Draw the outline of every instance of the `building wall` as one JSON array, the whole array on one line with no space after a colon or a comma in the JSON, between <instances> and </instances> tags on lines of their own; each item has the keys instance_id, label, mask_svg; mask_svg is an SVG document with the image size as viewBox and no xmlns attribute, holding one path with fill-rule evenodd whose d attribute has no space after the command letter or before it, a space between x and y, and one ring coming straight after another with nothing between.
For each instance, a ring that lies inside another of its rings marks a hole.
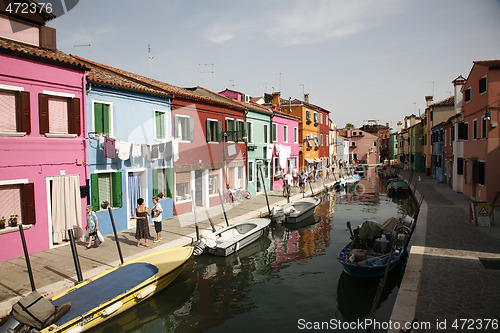
<instances>
[{"instance_id":1,"label":"building wall","mask_svg":"<svg viewBox=\"0 0 500 333\"><path fill-rule=\"evenodd\" d=\"M282 116L279 113L275 113L272 119L272 123L277 125L278 135L277 137L278 141L274 143L273 152L273 158L271 164L270 163L272 169L273 181L272 185L274 189L283 188L283 179L274 174L275 164L279 161L278 148L280 146L289 146L291 151L289 160L293 160L293 166L298 169L300 165L294 165L298 161L299 153L299 142L294 140L294 128L297 128L297 134L299 134L299 124L298 119L292 119L288 117ZM285 126L287 126L288 139L286 143L284 140L284 134ZM283 175L290 172L291 174L292 170L288 170L288 162L285 170L281 170Z\"/></svg>"},{"instance_id":2,"label":"building wall","mask_svg":"<svg viewBox=\"0 0 500 333\"><path fill-rule=\"evenodd\" d=\"M253 133L252 138L248 138L248 165L253 165L254 173L252 181L248 181L248 190L251 195L255 195L259 191L263 191L263 187L261 185L261 175L259 174L258 167L260 167L262 171L266 188L266 190L272 190L272 160L267 162L267 155L268 143L264 141L265 137L264 133L265 125L267 125L267 135L268 141L270 140L271 128L271 113L266 114L249 110L249 111L246 117L247 122L252 123L252 129ZM267 174L265 168L267 167Z\"/></svg>"},{"instance_id":3,"label":"building wall","mask_svg":"<svg viewBox=\"0 0 500 333\"><path fill-rule=\"evenodd\" d=\"M157 140L155 129L155 111L161 111L165 112L166 128L166 138L170 138L172 131L170 98L158 98L146 95L106 88L93 87L88 93L87 100L87 127L90 132L95 132L94 123L94 102L109 104L111 112L110 122L112 129L110 136L118 140L134 144L159 144L168 140ZM152 207L153 187L153 170L160 168L172 168L172 160L159 159L152 161L144 155L137 157L130 156L126 161L119 159L117 153L114 159L104 157L104 151L103 146L99 139L88 139L88 152L89 177L94 174L106 172L120 172L122 188L122 207L112 207L112 213L117 230L124 230L135 226L135 220L131 220L137 203L128 199L132 184L129 181L129 174L134 173L140 177L141 193L147 207ZM108 234L113 232L111 221L108 210L101 207L96 213L102 234ZM173 217L173 199L165 197L159 200L163 210L162 218ZM91 197L94 191L91 186Z\"/></svg>"},{"instance_id":4,"label":"building wall","mask_svg":"<svg viewBox=\"0 0 500 333\"><path fill-rule=\"evenodd\" d=\"M0 185L27 183L33 183L36 213L36 223L24 231L30 254L49 249L52 245L49 187L51 177L63 175L79 175L79 186L85 186L86 173L84 135L85 131L84 116L84 71L65 66L60 66L39 61L0 53L0 88L9 90L13 87L22 88L25 92L29 92L31 133L23 136L13 136L9 134L0 135L0 150L2 158L0 160ZM50 137L40 134L39 121L39 95L44 92L49 95L53 92L67 94L80 99L80 123L81 135L72 138ZM0 253L0 261L24 255L17 228L0 230L0 242L2 246ZM80 202L83 208L87 200L83 197ZM84 219L84 210L82 210L82 219Z\"/></svg>"},{"instance_id":5,"label":"building wall","mask_svg":"<svg viewBox=\"0 0 500 333\"><path fill-rule=\"evenodd\" d=\"M378 137L367 132L358 129L349 130L351 137L349 138L351 143L350 150L350 159L354 159L354 154L357 154L357 161L363 161L368 164L376 164L379 162L378 143ZM352 134L354 132L363 134L357 135ZM355 141L355 146L351 145Z\"/></svg>"}]
</instances>

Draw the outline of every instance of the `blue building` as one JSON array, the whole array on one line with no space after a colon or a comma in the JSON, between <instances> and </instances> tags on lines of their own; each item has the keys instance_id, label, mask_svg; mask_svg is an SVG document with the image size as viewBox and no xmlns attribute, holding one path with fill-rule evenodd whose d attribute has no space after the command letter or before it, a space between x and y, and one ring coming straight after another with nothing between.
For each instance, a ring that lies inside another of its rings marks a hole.
<instances>
[{"instance_id":1,"label":"blue building","mask_svg":"<svg viewBox=\"0 0 500 333\"><path fill-rule=\"evenodd\" d=\"M432 151L431 168L432 176L439 182L444 182L445 167L444 163L445 159L444 152L444 136L443 123L440 123L432 127Z\"/></svg>"},{"instance_id":2,"label":"blue building","mask_svg":"<svg viewBox=\"0 0 500 333\"><path fill-rule=\"evenodd\" d=\"M143 197L146 207L152 207L152 196L160 196L159 201L163 208L163 219L173 217L173 155L175 148L171 140L172 127L171 98L164 90L154 88L139 80L133 80L126 76L120 75L123 71L83 59L78 57L92 68L87 78L86 110L88 179L90 179L90 203L97 215L101 232L105 235L113 231L107 207L111 208L117 231L135 227L134 211L137 206L137 199Z\"/></svg>"}]
</instances>

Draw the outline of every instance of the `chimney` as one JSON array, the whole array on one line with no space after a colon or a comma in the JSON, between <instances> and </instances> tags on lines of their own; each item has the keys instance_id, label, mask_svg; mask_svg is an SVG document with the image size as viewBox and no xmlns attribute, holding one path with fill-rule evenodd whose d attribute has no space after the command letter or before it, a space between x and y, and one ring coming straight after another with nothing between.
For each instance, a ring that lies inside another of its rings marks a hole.
<instances>
[{"instance_id":1,"label":"chimney","mask_svg":"<svg viewBox=\"0 0 500 333\"><path fill-rule=\"evenodd\" d=\"M280 106L280 92L273 92L272 94L273 100L272 105L277 109L275 110L279 110Z\"/></svg>"},{"instance_id":2,"label":"chimney","mask_svg":"<svg viewBox=\"0 0 500 333\"><path fill-rule=\"evenodd\" d=\"M305 93L304 96L304 101L305 103L309 103L309 93Z\"/></svg>"},{"instance_id":3,"label":"chimney","mask_svg":"<svg viewBox=\"0 0 500 333\"><path fill-rule=\"evenodd\" d=\"M402 129L402 122L400 121L399 120L397 124L398 128L398 133L400 133Z\"/></svg>"},{"instance_id":4,"label":"chimney","mask_svg":"<svg viewBox=\"0 0 500 333\"><path fill-rule=\"evenodd\" d=\"M427 108L432 104L433 100L433 96L425 96L426 104L426 108Z\"/></svg>"},{"instance_id":5,"label":"chimney","mask_svg":"<svg viewBox=\"0 0 500 333\"><path fill-rule=\"evenodd\" d=\"M461 75L454 80L452 82L454 86L454 108L455 114L461 113L463 97L462 91L461 91L464 85L466 80Z\"/></svg>"}]
</instances>

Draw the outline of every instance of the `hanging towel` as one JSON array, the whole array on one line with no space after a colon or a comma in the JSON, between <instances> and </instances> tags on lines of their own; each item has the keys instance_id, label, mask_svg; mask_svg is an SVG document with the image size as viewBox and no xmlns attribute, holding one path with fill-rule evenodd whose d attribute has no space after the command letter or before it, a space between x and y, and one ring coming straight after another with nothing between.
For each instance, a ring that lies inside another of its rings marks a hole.
<instances>
[{"instance_id":1,"label":"hanging towel","mask_svg":"<svg viewBox=\"0 0 500 333\"><path fill-rule=\"evenodd\" d=\"M105 137L104 148L104 157L114 159L116 154L115 149L115 141L117 141L113 138Z\"/></svg>"},{"instance_id":2,"label":"hanging towel","mask_svg":"<svg viewBox=\"0 0 500 333\"><path fill-rule=\"evenodd\" d=\"M172 159L172 153L173 155L172 148L173 144L172 141L169 141L165 143L165 146L164 159L168 161Z\"/></svg>"},{"instance_id":3,"label":"hanging towel","mask_svg":"<svg viewBox=\"0 0 500 333\"><path fill-rule=\"evenodd\" d=\"M159 145L157 144L151 146L151 151L150 160L157 160L159 157Z\"/></svg>"},{"instance_id":4,"label":"hanging towel","mask_svg":"<svg viewBox=\"0 0 500 333\"><path fill-rule=\"evenodd\" d=\"M179 141L178 139L174 139L172 142L172 149L173 161L176 162L179 158Z\"/></svg>"},{"instance_id":5,"label":"hanging towel","mask_svg":"<svg viewBox=\"0 0 500 333\"><path fill-rule=\"evenodd\" d=\"M266 158L268 162L272 160L273 152L274 145L272 144L268 144L267 147L267 154Z\"/></svg>"},{"instance_id":6,"label":"hanging towel","mask_svg":"<svg viewBox=\"0 0 500 333\"><path fill-rule=\"evenodd\" d=\"M149 159L150 157L150 149L149 145L145 144L140 145L142 146L142 157L146 159Z\"/></svg>"},{"instance_id":7,"label":"hanging towel","mask_svg":"<svg viewBox=\"0 0 500 333\"><path fill-rule=\"evenodd\" d=\"M132 144L132 151L131 153L133 157L137 157L141 156L142 150L142 148L140 144Z\"/></svg>"},{"instance_id":8,"label":"hanging towel","mask_svg":"<svg viewBox=\"0 0 500 333\"><path fill-rule=\"evenodd\" d=\"M121 141L118 141L118 158L122 160L128 160L130 157L131 143L123 141L119 140Z\"/></svg>"}]
</instances>

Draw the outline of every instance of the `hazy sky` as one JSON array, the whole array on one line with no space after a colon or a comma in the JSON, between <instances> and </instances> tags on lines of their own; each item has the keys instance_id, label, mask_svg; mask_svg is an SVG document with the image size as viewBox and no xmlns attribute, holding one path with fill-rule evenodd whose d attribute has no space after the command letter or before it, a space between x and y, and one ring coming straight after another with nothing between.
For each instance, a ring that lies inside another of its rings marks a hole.
<instances>
[{"instance_id":1,"label":"hazy sky","mask_svg":"<svg viewBox=\"0 0 500 333\"><path fill-rule=\"evenodd\" d=\"M303 99L303 91L310 94L310 102L330 110L330 118L342 127L349 121L360 127L365 119L376 119L393 126L406 115L425 110L425 95L434 95L434 102L449 97L453 89L451 81L460 75L467 77L474 60L500 59L500 0L403 0L355 0L251 0L247 1L229 0L177 1L169 0L81 0L74 9L47 24L58 31L58 49L182 87L203 86L216 92L229 88L255 96L262 96L264 92L281 91L282 98ZM90 43L92 48L75 46ZM149 60L148 44L152 47Z\"/></svg>"}]
</instances>

